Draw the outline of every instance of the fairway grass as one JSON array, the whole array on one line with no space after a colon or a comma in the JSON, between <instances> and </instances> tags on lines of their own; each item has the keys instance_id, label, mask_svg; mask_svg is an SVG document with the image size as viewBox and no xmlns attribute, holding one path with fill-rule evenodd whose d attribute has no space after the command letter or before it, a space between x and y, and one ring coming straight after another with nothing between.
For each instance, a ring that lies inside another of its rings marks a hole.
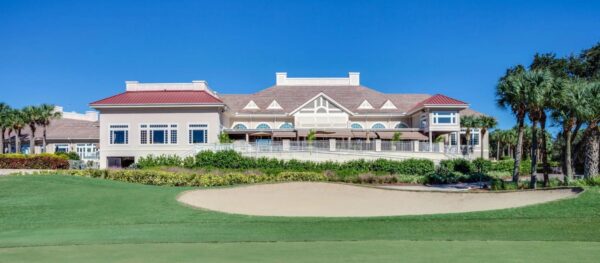
<instances>
[{"instance_id":1,"label":"fairway grass","mask_svg":"<svg viewBox=\"0 0 600 263\"><path fill-rule=\"evenodd\" d=\"M249 261L271 262L318 261L322 262L387 261L401 257L414 262L425 261L467 262L477 260L527 262L537 261L552 262L564 261L583 262L599 257L600 243L600 188L589 188L575 198L526 207L482 212L420 216L360 218L294 218L233 215L186 207L176 201L177 194L192 188L162 187L125 183L107 180L58 175L54 176L16 176L0 177L0 262L128 261L158 262L195 260L204 259L208 262Z\"/></svg>"},{"instance_id":2,"label":"fairway grass","mask_svg":"<svg viewBox=\"0 0 600 263\"><path fill-rule=\"evenodd\" d=\"M482 262L596 262L600 255L600 243L590 242L551 242L529 241L512 242L506 241L340 241L334 242L324 241L314 242L283 242L223 243L219 244L207 243L134 244L104 245L58 246L30 248L8 248L0 249L0 257L7 262L142 262L150 263L157 262L285 262L325 262L329 263L346 262Z\"/></svg>"}]
</instances>

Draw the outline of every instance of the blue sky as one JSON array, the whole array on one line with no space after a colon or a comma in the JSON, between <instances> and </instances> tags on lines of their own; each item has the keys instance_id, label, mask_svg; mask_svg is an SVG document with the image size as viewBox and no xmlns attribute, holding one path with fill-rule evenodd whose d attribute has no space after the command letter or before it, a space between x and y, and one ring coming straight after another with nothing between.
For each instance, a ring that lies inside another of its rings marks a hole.
<instances>
[{"instance_id":1,"label":"blue sky","mask_svg":"<svg viewBox=\"0 0 600 263\"><path fill-rule=\"evenodd\" d=\"M66 110L88 110L88 103L124 91L124 80L138 80L142 82L186 82L199 79L207 80L213 89L221 93L251 93L273 85L276 71L287 71L289 76L345 76L348 71L360 71L362 84L383 92L398 93L441 93L469 102L472 108L498 117L502 129L515 124L510 114L496 107L494 101L495 84L506 68L520 63L528 65L535 52L554 52L562 56L590 47L600 40L600 1L413 1L171 1L69 1L0 1L0 100L16 107L32 104L51 103L64 106Z\"/></svg>"}]
</instances>

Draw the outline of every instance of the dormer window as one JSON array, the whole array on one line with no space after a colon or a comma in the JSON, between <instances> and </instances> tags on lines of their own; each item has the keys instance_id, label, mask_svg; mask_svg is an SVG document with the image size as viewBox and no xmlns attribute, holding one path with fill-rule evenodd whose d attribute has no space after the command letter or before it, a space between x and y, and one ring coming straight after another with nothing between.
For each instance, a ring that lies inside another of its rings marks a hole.
<instances>
[{"instance_id":1,"label":"dormer window","mask_svg":"<svg viewBox=\"0 0 600 263\"><path fill-rule=\"evenodd\" d=\"M381 109L397 109L397 107L389 100L387 100L381 107Z\"/></svg>"},{"instance_id":2,"label":"dormer window","mask_svg":"<svg viewBox=\"0 0 600 263\"><path fill-rule=\"evenodd\" d=\"M251 110L255 110L260 109L257 105L252 99L244 108L244 109Z\"/></svg>"},{"instance_id":3,"label":"dormer window","mask_svg":"<svg viewBox=\"0 0 600 263\"><path fill-rule=\"evenodd\" d=\"M365 100L359 105L358 109L373 109L373 106L366 100Z\"/></svg>"},{"instance_id":4,"label":"dormer window","mask_svg":"<svg viewBox=\"0 0 600 263\"><path fill-rule=\"evenodd\" d=\"M282 108L279 103L275 100L273 100L269 106L266 108L269 110L281 110Z\"/></svg>"}]
</instances>

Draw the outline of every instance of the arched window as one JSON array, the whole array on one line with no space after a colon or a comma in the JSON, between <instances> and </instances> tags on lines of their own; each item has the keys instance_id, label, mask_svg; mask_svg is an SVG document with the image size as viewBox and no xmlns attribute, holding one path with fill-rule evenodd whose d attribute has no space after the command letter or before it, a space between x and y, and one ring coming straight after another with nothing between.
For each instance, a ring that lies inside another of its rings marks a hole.
<instances>
[{"instance_id":1,"label":"arched window","mask_svg":"<svg viewBox=\"0 0 600 263\"><path fill-rule=\"evenodd\" d=\"M327 113L327 109L322 107L321 107L317 109L316 112L317 113Z\"/></svg>"},{"instance_id":2,"label":"arched window","mask_svg":"<svg viewBox=\"0 0 600 263\"><path fill-rule=\"evenodd\" d=\"M361 124L357 123L352 123L351 125L351 129L363 129L363 126Z\"/></svg>"},{"instance_id":3,"label":"arched window","mask_svg":"<svg viewBox=\"0 0 600 263\"><path fill-rule=\"evenodd\" d=\"M239 123L240 124L236 124L233 128L233 129L238 130L243 130L247 129L247 126L243 124Z\"/></svg>"},{"instance_id":4,"label":"arched window","mask_svg":"<svg viewBox=\"0 0 600 263\"><path fill-rule=\"evenodd\" d=\"M405 123L401 122L399 122L399 123L395 125L396 130L397 129L404 128L408 128L408 127Z\"/></svg>"},{"instance_id":5,"label":"arched window","mask_svg":"<svg viewBox=\"0 0 600 263\"><path fill-rule=\"evenodd\" d=\"M380 123L377 123L373 124L371 128L374 129L384 129L386 128L384 124Z\"/></svg>"},{"instance_id":6,"label":"arched window","mask_svg":"<svg viewBox=\"0 0 600 263\"><path fill-rule=\"evenodd\" d=\"M257 129L271 129L271 128L268 124L264 123L259 124L256 128Z\"/></svg>"},{"instance_id":7,"label":"arched window","mask_svg":"<svg viewBox=\"0 0 600 263\"><path fill-rule=\"evenodd\" d=\"M294 128L293 124L292 124L288 122L284 123L278 128L283 129L292 129Z\"/></svg>"}]
</instances>

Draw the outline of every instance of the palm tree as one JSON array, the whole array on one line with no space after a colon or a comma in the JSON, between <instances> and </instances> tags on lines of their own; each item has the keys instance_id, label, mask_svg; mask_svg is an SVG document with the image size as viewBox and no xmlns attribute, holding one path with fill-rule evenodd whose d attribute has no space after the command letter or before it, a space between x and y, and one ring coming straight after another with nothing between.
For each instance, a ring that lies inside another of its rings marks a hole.
<instances>
[{"instance_id":1,"label":"palm tree","mask_svg":"<svg viewBox=\"0 0 600 263\"><path fill-rule=\"evenodd\" d=\"M487 116L479 116L481 117L477 117L477 121L476 121L481 130L481 136L483 139L485 135L489 129L491 129L495 128L498 124L495 118ZM484 156L484 145L482 142L481 147L481 157L483 160Z\"/></svg>"},{"instance_id":2,"label":"palm tree","mask_svg":"<svg viewBox=\"0 0 600 263\"><path fill-rule=\"evenodd\" d=\"M467 153L470 155L472 144L471 135L472 129L476 127L477 125L477 121L476 117L472 116L461 116L460 118L460 122L461 128L465 128L466 130L465 136L467 141Z\"/></svg>"},{"instance_id":3,"label":"palm tree","mask_svg":"<svg viewBox=\"0 0 600 263\"><path fill-rule=\"evenodd\" d=\"M47 126L50 125L51 120L61 118L62 115L61 112L55 111L55 106L50 104L43 104L39 106L40 114L38 122L38 124L42 126L43 131L42 144L43 152L47 152L46 145L47 147L47 138L46 134Z\"/></svg>"},{"instance_id":4,"label":"palm tree","mask_svg":"<svg viewBox=\"0 0 600 263\"><path fill-rule=\"evenodd\" d=\"M0 154L4 154L5 153L4 149L5 149L4 145L5 139L5 134L8 129L10 129L10 124L8 116L11 110L10 106L4 103L0 103Z\"/></svg>"},{"instance_id":5,"label":"palm tree","mask_svg":"<svg viewBox=\"0 0 600 263\"><path fill-rule=\"evenodd\" d=\"M41 110L37 107L33 106L28 106L22 109L22 111L24 120L29 127L31 132L30 137L30 153L35 154L35 139L36 139L35 135L37 124L39 123L41 114Z\"/></svg>"},{"instance_id":6,"label":"palm tree","mask_svg":"<svg viewBox=\"0 0 600 263\"><path fill-rule=\"evenodd\" d=\"M508 69L505 75L499 81L496 88L496 96L497 104L501 107L510 109L517 118L517 143L515 153L515 159L512 178L516 184L519 180L519 168L522 157L523 135L525 117L527 113L526 97L525 93L526 77L527 74L525 68L521 65Z\"/></svg>"},{"instance_id":7,"label":"palm tree","mask_svg":"<svg viewBox=\"0 0 600 263\"><path fill-rule=\"evenodd\" d=\"M12 109L8 116L8 122L9 120L11 130L14 131L15 135L15 148L16 146L15 152L20 154L21 150L21 137L22 129L27 125L23 116L23 115L22 111L17 109Z\"/></svg>"},{"instance_id":8,"label":"palm tree","mask_svg":"<svg viewBox=\"0 0 600 263\"><path fill-rule=\"evenodd\" d=\"M551 115L555 122L560 124L562 129L562 135L565 143L563 152L564 152L563 168L565 168L564 175L564 183L568 185L573 176L572 149L573 142L578 130L582 123L581 118L582 113L586 106L581 104L587 98L583 87L585 86L584 82L579 79L567 80L564 79L557 82L558 89L553 100L551 107Z\"/></svg>"},{"instance_id":9,"label":"palm tree","mask_svg":"<svg viewBox=\"0 0 600 263\"><path fill-rule=\"evenodd\" d=\"M553 79L551 73L546 70L535 70L531 71L527 71L525 76L526 78L525 92L529 118L531 121L531 145L530 149L531 165L531 171L530 188L535 188L536 184L537 176L538 148L537 125L542 118L542 116L545 112L548 105L548 96L553 84ZM542 135L545 131L545 126L542 132Z\"/></svg>"},{"instance_id":10,"label":"palm tree","mask_svg":"<svg viewBox=\"0 0 600 263\"><path fill-rule=\"evenodd\" d=\"M593 83L588 83L585 88L586 97L586 102L582 104L588 105L583 110L581 118L586 122L587 127L584 132L583 136L584 144L584 177L589 178L598 174L599 158L600 131L598 124L600 121L600 81Z\"/></svg>"}]
</instances>

